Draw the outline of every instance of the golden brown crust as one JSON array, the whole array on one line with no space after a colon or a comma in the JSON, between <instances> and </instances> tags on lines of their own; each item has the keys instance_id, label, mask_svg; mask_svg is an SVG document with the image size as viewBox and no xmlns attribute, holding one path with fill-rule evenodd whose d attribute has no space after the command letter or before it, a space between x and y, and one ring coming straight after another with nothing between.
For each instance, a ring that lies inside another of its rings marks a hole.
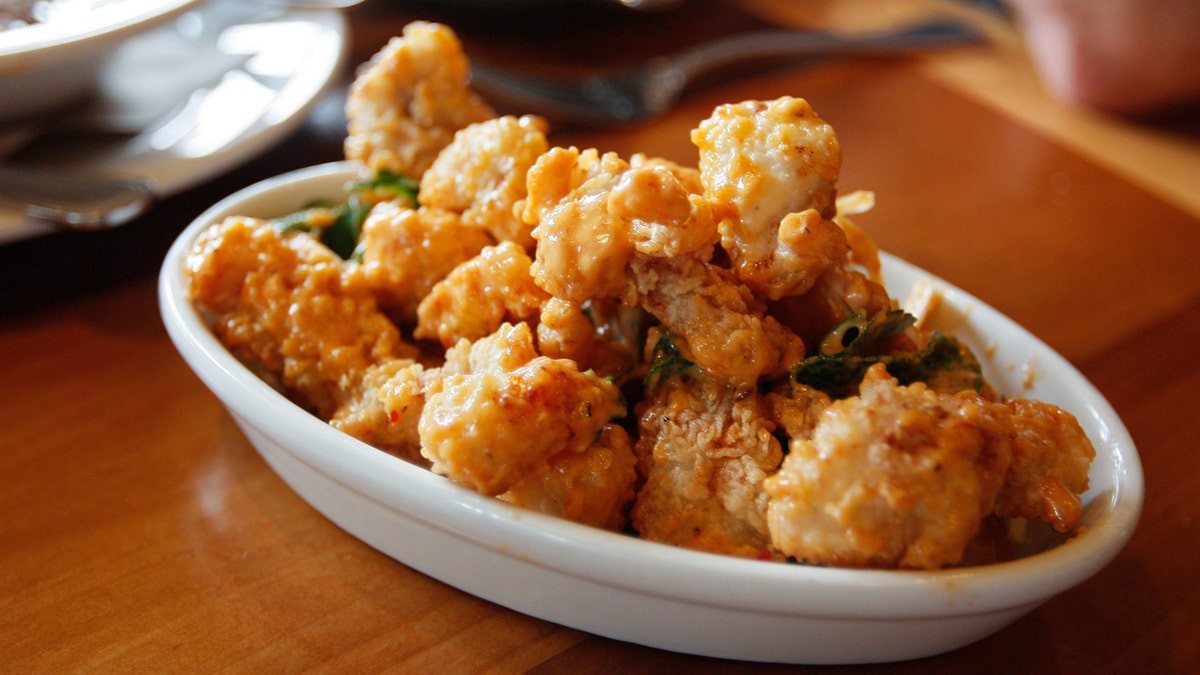
<instances>
[{"instance_id":1,"label":"golden brown crust","mask_svg":"<svg viewBox=\"0 0 1200 675\"><path fill-rule=\"evenodd\" d=\"M308 234L282 235L270 222L233 216L207 230L197 240L185 262L191 300L209 316L213 331L233 352L273 374L298 401L326 419L348 398L355 397L367 368L398 358L415 358L418 350L404 342L398 330L378 309L374 296L364 287L346 280L342 260Z\"/></svg>"},{"instance_id":2,"label":"golden brown crust","mask_svg":"<svg viewBox=\"0 0 1200 675\"><path fill-rule=\"evenodd\" d=\"M469 66L458 38L446 27L436 23L415 22L405 28L402 36L392 38L359 72L350 89L346 105L349 132L345 144L345 156L362 162L371 171L383 169L417 178L430 166L440 151L451 142L455 132L469 124L495 117L492 109L467 86Z\"/></svg>"}]
</instances>

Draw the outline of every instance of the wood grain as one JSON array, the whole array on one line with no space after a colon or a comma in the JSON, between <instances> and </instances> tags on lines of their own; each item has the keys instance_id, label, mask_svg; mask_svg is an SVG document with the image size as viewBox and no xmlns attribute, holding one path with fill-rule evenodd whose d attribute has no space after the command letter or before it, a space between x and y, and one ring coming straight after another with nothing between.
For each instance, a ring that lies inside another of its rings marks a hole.
<instances>
[{"instance_id":1,"label":"wood grain","mask_svg":"<svg viewBox=\"0 0 1200 675\"><path fill-rule=\"evenodd\" d=\"M310 669L331 672L776 672L784 668L698 658L607 640L523 616L438 583L371 549L326 520L289 490L253 450L226 412L178 357L158 320L154 275L165 246L179 229L216 198L261 177L338 156L338 120L334 113L242 169L162 205L149 222L101 238L57 237L0 251L9 302L0 317L0 450L0 653L11 672L291 672ZM948 279L1018 320L1072 360L1112 402L1138 443L1147 476L1147 501L1142 521L1128 548L1098 575L990 638L947 655L883 667L840 668L838 672L1193 672L1200 669L1200 592L1193 580L1200 547L1199 453L1200 369L1194 352L1200 341L1200 221L1171 194L1193 190L1196 176L1178 176L1166 191L1081 151L1066 126L1052 131L951 81L935 60L915 61L845 61L759 72L697 88L667 117L644 126L615 130L557 129L553 140L628 154L637 150L694 163L688 131L718 103L791 94L807 97L840 133L845 153L842 188L875 190L878 207L858 220L885 248ZM372 51L414 14L385 3L369 3L351 13L358 57ZM671 13L654 16L655 28L720 16L735 28L762 20L702 2L692 19ZM1173 162L1180 148L1138 144L1129 162ZM47 284L38 291L17 288L33 277Z\"/></svg>"}]
</instances>

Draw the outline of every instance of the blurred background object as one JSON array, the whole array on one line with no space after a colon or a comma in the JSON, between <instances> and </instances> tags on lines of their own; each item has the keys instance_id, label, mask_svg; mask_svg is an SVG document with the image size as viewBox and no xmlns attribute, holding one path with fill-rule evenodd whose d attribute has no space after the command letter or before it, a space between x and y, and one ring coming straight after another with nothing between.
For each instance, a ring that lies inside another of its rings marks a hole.
<instances>
[{"instance_id":1,"label":"blurred background object","mask_svg":"<svg viewBox=\"0 0 1200 675\"><path fill-rule=\"evenodd\" d=\"M331 86L345 76L348 28L340 12L329 9L298 9L291 5L237 0L207 0L159 27L128 37L102 58L84 99L64 109L10 120L0 130L0 159L10 175L23 171L27 183L36 175L53 177L57 175L139 177L145 179L162 198L177 194L227 172L283 140L305 123L310 110ZM0 207L0 244L57 231L58 227L9 204ZM0 181L0 189L14 202L28 201L28 196L14 192L12 181Z\"/></svg>"},{"instance_id":2,"label":"blurred background object","mask_svg":"<svg viewBox=\"0 0 1200 675\"><path fill-rule=\"evenodd\" d=\"M690 82L709 73L756 64L797 63L831 57L860 56L898 57L941 48L959 47L980 41L982 35L966 24L931 22L895 30L846 35L804 30L763 30L747 32L701 43L672 54L655 57L628 69L593 73L575 78L546 79L520 72L499 70L478 62L472 64L472 86L492 102L501 101L523 111L546 116L550 121L605 126L642 122L662 114L673 108Z\"/></svg>"},{"instance_id":3,"label":"blurred background object","mask_svg":"<svg viewBox=\"0 0 1200 675\"><path fill-rule=\"evenodd\" d=\"M5 29L0 31L0 121L40 113L77 100L87 95L105 59L127 39L156 26L200 3L196 0L124 0L110 3L62 3L70 12L41 13L36 6L16 14L42 16L43 20L4 22Z\"/></svg>"},{"instance_id":4,"label":"blurred background object","mask_svg":"<svg viewBox=\"0 0 1200 675\"><path fill-rule=\"evenodd\" d=\"M1200 2L1192 0L1009 0L1043 81L1055 95L1075 104L1118 113L1147 113L1200 101Z\"/></svg>"}]
</instances>

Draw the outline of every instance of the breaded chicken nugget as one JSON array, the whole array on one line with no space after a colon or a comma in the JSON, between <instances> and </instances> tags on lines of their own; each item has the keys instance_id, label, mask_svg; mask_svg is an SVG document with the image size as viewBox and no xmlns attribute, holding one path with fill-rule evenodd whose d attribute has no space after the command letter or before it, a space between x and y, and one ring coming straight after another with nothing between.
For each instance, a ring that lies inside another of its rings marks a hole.
<instances>
[{"instance_id":1,"label":"breaded chicken nugget","mask_svg":"<svg viewBox=\"0 0 1200 675\"><path fill-rule=\"evenodd\" d=\"M419 423L422 454L432 462L432 470L485 495L499 495L529 476L545 471L551 458L561 452L583 453L600 438L602 429L613 419L624 415L625 409L616 385L590 372L580 372L573 362L540 356L534 350L532 333L526 324L505 324L494 334L473 343L464 340L447 352L447 374L429 388Z\"/></svg>"},{"instance_id":2,"label":"breaded chicken nugget","mask_svg":"<svg viewBox=\"0 0 1200 675\"><path fill-rule=\"evenodd\" d=\"M330 418L330 425L360 440L418 465L427 466L428 462L421 456L418 422L424 403L424 392L432 378L440 377L441 371L410 359L397 359L369 367L363 375L359 396L346 399Z\"/></svg>"},{"instance_id":3,"label":"breaded chicken nugget","mask_svg":"<svg viewBox=\"0 0 1200 675\"><path fill-rule=\"evenodd\" d=\"M749 289L727 270L709 263L716 240L715 226L705 200L688 189L668 166L642 160L636 169L615 155L572 149L552 149L530 170L525 219L536 223L533 236L539 241L532 271L537 284L553 295L577 304L596 298L614 298L643 308L683 340L691 358L711 374L739 387L750 387L764 374L780 375L805 355L802 341L768 315Z\"/></svg>"},{"instance_id":4,"label":"breaded chicken nugget","mask_svg":"<svg viewBox=\"0 0 1200 675\"><path fill-rule=\"evenodd\" d=\"M452 142L440 152L437 158L421 178L419 194L422 206L435 207L458 213L465 224L483 229L490 233L496 242L513 241L530 252L534 243L530 232L531 227L522 220L517 208L526 195L526 173L538 158L550 148L546 136L549 124L537 116L506 116L470 125L456 133Z\"/></svg>"},{"instance_id":5,"label":"breaded chicken nugget","mask_svg":"<svg viewBox=\"0 0 1200 675\"><path fill-rule=\"evenodd\" d=\"M766 413L766 403L757 392L736 389L708 376L679 374L659 380L639 406L638 438L635 447L644 482L631 513L631 523L643 538L699 550L755 558L775 557L766 522L767 495L763 488L764 479L778 468L783 452Z\"/></svg>"},{"instance_id":6,"label":"breaded chicken nugget","mask_svg":"<svg viewBox=\"0 0 1200 675\"><path fill-rule=\"evenodd\" d=\"M439 152L450 143L455 132L470 124L495 117L493 110L468 87L469 65L457 36L448 28L437 23L415 22L405 27L402 36L394 37L360 69L350 89L346 105L349 132L343 148L347 159L361 160L370 172L386 170L418 179L433 162Z\"/></svg>"},{"instance_id":7,"label":"breaded chicken nugget","mask_svg":"<svg viewBox=\"0 0 1200 675\"><path fill-rule=\"evenodd\" d=\"M805 344L797 335L761 309L752 295L728 270L687 257L653 258L638 256L630 264L631 275L636 280L642 307L661 321L663 326L681 338L686 355L710 375L739 388L751 388L761 379L785 376L805 355Z\"/></svg>"},{"instance_id":8,"label":"breaded chicken nugget","mask_svg":"<svg viewBox=\"0 0 1200 675\"><path fill-rule=\"evenodd\" d=\"M805 562L851 567L910 568L934 569L959 563L970 540L978 533L982 519L993 512L995 501L1004 484L1012 456L1010 440L1011 414L1006 406L989 402L973 392L943 395L921 384L900 387L880 363L869 369L858 396L835 401L825 409L810 439L793 439L780 470L764 483L770 499L768 518L772 543L785 553Z\"/></svg>"},{"instance_id":9,"label":"breaded chicken nugget","mask_svg":"<svg viewBox=\"0 0 1200 675\"><path fill-rule=\"evenodd\" d=\"M620 299L630 305L636 304L635 290L625 268L636 250L628 220L610 215L607 205L608 197L628 164L613 153L601 154L594 149L559 148L551 150L538 159L527 175L528 197L524 206L523 219L534 227L533 235L538 241L533 273L538 285L554 296L580 304L592 298L610 297Z\"/></svg>"},{"instance_id":10,"label":"breaded chicken nugget","mask_svg":"<svg viewBox=\"0 0 1200 675\"><path fill-rule=\"evenodd\" d=\"M315 238L306 234L281 234L269 221L233 216L209 228L197 238L185 262L191 300L209 319L213 331L230 350L279 381L297 401L326 420L344 403L360 396L362 379L368 368L397 359L416 359L419 350L404 342L398 330L379 309L371 292L363 285L350 282L344 272L344 261Z\"/></svg>"},{"instance_id":11,"label":"breaded chicken nugget","mask_svg":"<svg viewBox=\"0 0 1200 675\"><path fill-rule=\"evenodd\" d=\"M551 297L542 305L537 328L538 349L542 354L555 358L567 358L576 362L581 369L595 371L602 376L611 377L620 384L633 377L637 377L647 316L640 308L625 307L613 299L600 298L581 305L559 298Z\"/></svg>"},{"instance_id":12,"label":"breaded chicken nugget","mask_svg":"<svg viewBox=\"0 0 1200 675\"><path fill-rule=\"evenodd\" d=\"M1004 486L997 498L997 514L1048 522L1059 532L1067 532L1075 528L1084 513L1078 496L1088 489L1090 465L1095 456L1094 447L1073 415L1052 404L1024 399L1014 399L1006 403L1012 412L1012 460Z\"/></svg>"},{"instance_id":13,"label":"breaded chicken nugget","mask_svg":"<svg viewBox=\"0 0 1200 675\"><path fill-rule=\"evenodd\" d=\"M532 261L523 248L514 242L504 242L498 245L486 247L478 255L456 267L447 277L435 285L418 307L418 322L413 335L419 339L436 339L446 349L464 339L474 341L492 334L504 323L536 322L541 305L549 299L549 295L535 283L530 272Z\"/></svg>"},{"instance_id":14,"label":"breaded chicken nugget","mask_svg":"<svg viewBox=\"0 0 1200 675\"><path fill-rule=\"evenodd\" d=\"M785 97L768 102L752 101L720 106L692 132L692 141L698 148L701 177L720 224L721 242L740 278L759 294L772 300L806 292L824 271L844 260L849 249L844 230L834 223L836 184L842 161L840 145L832 127L819 118L804 99Z\"/></svg>"},{"instance_id":15,"label":"breaded chicken nugget","mask_svg":"<svg viewBox=\"0 0 1200 675\"><path fill-rule=\"evenodd\" d=\"M635 467L636 461L629 436L622 427L610 423L602 428L598 440L582 452L564 451L550 457L544 470L527 475L498 497L502 500L543 513L614 531L622 530L627 520L626 512L633 499L637 477Z\"/></svg>"},{"instance_id":16,"label":"breaded chicken nugget","mask_svg":"<svg viewBox=\"0 0 1200 675\"><path fill-rule=\"evenodd\" d=\"M381 307L398 323L407 327L416 322L418 305L442 279L461 263L471 259L493 241L484 229L463 224L459 215L445 210L423 206L415 210L396 200L375 204L363 224L358 249L361 253L358 269L378 299Z\"/></svg>"}]
</instances>

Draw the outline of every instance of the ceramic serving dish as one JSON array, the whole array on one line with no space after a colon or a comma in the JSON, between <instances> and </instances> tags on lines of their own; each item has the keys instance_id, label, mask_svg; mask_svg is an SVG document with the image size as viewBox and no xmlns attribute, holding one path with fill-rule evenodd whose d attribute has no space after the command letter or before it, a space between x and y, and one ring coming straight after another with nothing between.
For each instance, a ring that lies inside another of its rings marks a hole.
<instances>
[{"instance_id":1,"label":"ceramic serving dish","mask_svg":"<svg viewBox=\"0 0 1200 675\"><path fill-rule=\"evenodd\" d=\"M185 252L199 231L228 214L271 217L294 211L317 198L339 199L355 170L351 164L337 163L309 168L254 185L213 206L185 229L164 260L160 281L161 312L167 329L181 355L226 407L263 458L305 500L352 535L410 567L474 595L536 617L611 638L681 652L744 660L801 663L848 663L905 660L953 650L997 632L1052 597L1088 579L1116 555L1134 531L1143 503L1143 477L1133 441L1109 404L1079 372L1042 342L974 297L894 257L884 256L884 273L893 296L902 297L917 280L931 281L945 296L943 311L953 318L955 333L987 358L986 375L1002 392L1055 402L1076 415L1097 448L1080 534L1064 543L1008 563L929 572L847 570L747 560L680 549L583 526L517 508L470 491L340 433L288 401L223 348L187 300L182 273Z\"/></svg>"}]
</instances>

